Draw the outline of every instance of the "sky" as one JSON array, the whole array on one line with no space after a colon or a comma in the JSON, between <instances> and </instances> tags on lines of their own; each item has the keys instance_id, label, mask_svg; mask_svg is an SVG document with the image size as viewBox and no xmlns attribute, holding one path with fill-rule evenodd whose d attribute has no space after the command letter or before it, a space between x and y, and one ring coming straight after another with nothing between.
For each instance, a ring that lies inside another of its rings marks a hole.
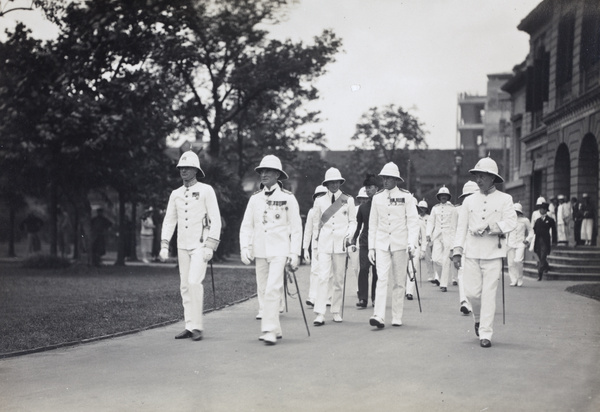
<instances>
[{"instance_id":1,"label":"sky","mask_svg":"<svg viewBox=\"0 0 600 412\"><path fill-rule=\"evenodd\" d=\"M347 150L352 143L350 139L361 116L372 107L381 107L390 104L402 107L424 124L428 146L433 149L454 149L456 144L457 98L459 93L486 95L487 74L508 73L526 58L529 48L529 35L516 29L518 25L542 0L300 0L289 9L288 17L279 25L268 27L274 37L309 43L325 29L330 29L343 39L343 50L327 68L328 72L317 80L316 85L320 92L320 100L311 104L311 109L320 109L323 122L308 129L324 131L330 150ZM53 34L52 26L33 12L8 14L0 20L0 33L16 19L25 20L37 37L47 38Z\"/></svg>"}]
</instances>

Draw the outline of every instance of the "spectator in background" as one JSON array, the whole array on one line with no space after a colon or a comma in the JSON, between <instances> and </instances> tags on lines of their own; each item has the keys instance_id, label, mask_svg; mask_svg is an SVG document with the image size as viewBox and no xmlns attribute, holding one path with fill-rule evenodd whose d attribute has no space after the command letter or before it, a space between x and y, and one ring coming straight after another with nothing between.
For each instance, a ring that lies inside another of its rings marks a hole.
<instances>
[{"instance_id":1,"label":"spectator in background","mask_svg":"<svg viewBox=\"0 0 600 412\"><path fill-rule=\"evenodd\" d=\"M548 272L549 268L547 257L550 253L551 247L551 243L556 244L557 235L556 230L556 224L553 218L547 214L549 204L544 202L540 205L539 210L541 216L536 221L533 227L535 235L534 251L538 257L538 281L542 281L543 274ZM552 237L550 234L551 230Z\"/></svg>"},{"instance_id":2,"label":"spectator in background","mask_svg":"<svg viewBox=\"0 0 600 412\"><path fill-rule=\"evenodd\" d=\"M112 224L112 222L104 216L104 208L97 208L97 215L91 219L92 247L92 264L95 266L101 266L101 259L106 253L106 235Z\"/></svg>"},{"instance_id":3,"label":"spectator in background","mask_svg":"<svg viewBox=\"0 0 600 412\"><path fill-rule=\"evenodd\" d=\"M583 215L581 211L581 205L576 197L571 197L572 216L573 230L572 232L574 240L574 245L577 246L581 244L581 226L583 218Z\"/></svg>"},{"instance_id":4,"label":"spectator in background","mask_svg":"<svg viewBox=\"0 0 600 412\"><path fill-rule=\"evenodd\" d=\"M59 206L57 209L57 235L58 249L62 257L64 258L71 253L71 241L73 237L73 229L70 218L66 212Z\"/></svg>"},{"instance_id":5,"label":"spectator in background","mask_svg":"<svg viewBox=\"0 0 600 412\"><path fill-rule=\"evenodd\" d=\"M583 201L581 209L582 214L581 235L581 239L584 243L584 245L591 245L592 243L593 232L595 217L595 209L593 204L588 194L584 192L583 196Z\"/></svg>"},{"instance_id":6,"label":"spectator in background","mask_svg":"<svg viewBox=\"0 0 600 412\"><path fill-rule=\"evenodd\" d=\"M152 248L154 237L154 232L155 226L152 215L153 215L153 208L149 207L143 214L141 218L140 246L142 258L143 263L148 264L152 257Z\"/></svg>"},{"instance_id":7,"label":"spectator in background","mask_svg":"<svg viewBox=\"0 0 600 412\"><path fill-rule=\"evenodd\" d=\"M27 249L27 257L37 253L41 251L41 241L39 237L39 233L44 224L43 220L34 214L30 212L24 220L20 224L19 228L27 233L28 248Z\"/></svg>"},{"instance_id":8,"label":"spectator in background","mask_svg":"<svg viewBox=\"0 0 600 412\"><path fill-rule=\"evenodd\" d=\"M568 202L566 202L565 196L561 194L558 198L559 205L557 211L557 228L558 244L562 244L568 247L568 241L570 236L569 229L570 223L572 219L571 204Z\"/></svg>"},{"instance_id":9,"label":"spectator in background","mask_svg":"<svg viewBox=\"0 0 600 412\"><path fill-rule=\"evenodd\" d=\"M514 203L514 208L517 215L517 225L515 229L507 234L507 244L508 248L507 253L508 271L511 281L510 286L516 286L521 287L523 284L523 268L524 254L525 250L529 245L533 239L533 229L528 219L523 214L522 204L518 203Z\"/></svg>"}]
</instances>

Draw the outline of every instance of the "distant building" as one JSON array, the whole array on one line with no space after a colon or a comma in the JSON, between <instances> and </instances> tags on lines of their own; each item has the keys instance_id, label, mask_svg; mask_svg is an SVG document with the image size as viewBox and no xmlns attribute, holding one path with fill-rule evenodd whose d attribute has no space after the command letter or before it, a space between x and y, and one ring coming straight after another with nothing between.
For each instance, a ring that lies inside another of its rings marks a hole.
<instances>
[{"instance_id":1,"label":"distant building","mask_svg":"<svg viewBox=\"0 0 600 412\"><path fill-rule=\"evenodd\" d=\"M597 209L599 202L599 157L598 150L600 131L600 3L596 0L574 0L570 1L544 0L519 23L518 29L530 34L530 50L525 61L515 66L513 74L502 89L511 95L512 107L511 121L513 134L512 141L513 146L506 190L531 213L536 198L541 195L548 199L560 194L580 199L584 193L588 193ZM596 219L595 233L597 239L598 219Z\"/></svg>"},{"instance_id":2,"label":"distant building","mask_svg":"<svg viewBox=\"0 0 600 412\"><path fill-rule=\"evenodd\" d=\"M467 93L458 94L457 127L457 137L456 148L467 150L477 150L480 158L486 156L490 150L505 150L507 155L510 145L512 130L510 126L511 102L509 94L502 90L502 85L512 77L512 73L501 73L497 74L488 74L486 95L471 95Z\"/></svg>"}]
</instances>

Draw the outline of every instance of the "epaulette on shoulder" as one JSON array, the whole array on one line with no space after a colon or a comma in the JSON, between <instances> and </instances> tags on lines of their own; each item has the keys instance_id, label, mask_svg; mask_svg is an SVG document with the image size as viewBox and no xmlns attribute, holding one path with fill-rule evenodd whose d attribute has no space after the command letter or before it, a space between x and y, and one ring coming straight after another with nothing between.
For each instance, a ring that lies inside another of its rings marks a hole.
<instances>
[{"instance_id":1,"label":"epaulette on shoulder","mask_svg":"<svg viewBox=\"0 0 600 412\"><path fill-rule=\"evenodd\" d=\"M408 190L401 188L398 189L402 192L409 193L410 193Z\"/></svg>"},{"instance_id":2,"label":"epaulette on shoulder","mask_svg":"<svg viewBox=\"0 0 600 412\"><path fill-rule=\"evenodd\" d=\"M282 188L281 188L281 190L283 193L290 194L294 194L290 191L286 189Z\"/></svg>"},{"instance_id":3,"label":"epaulette on shoulder","mask_svg":"<svg viewBox=\"0 0 600 412\"><path fill-rule=\"evenodd\" d=\"M261 193L261 192L264 190L260 189L256 191L251 195L256 195Z\"/></svg>"}]
</instances>

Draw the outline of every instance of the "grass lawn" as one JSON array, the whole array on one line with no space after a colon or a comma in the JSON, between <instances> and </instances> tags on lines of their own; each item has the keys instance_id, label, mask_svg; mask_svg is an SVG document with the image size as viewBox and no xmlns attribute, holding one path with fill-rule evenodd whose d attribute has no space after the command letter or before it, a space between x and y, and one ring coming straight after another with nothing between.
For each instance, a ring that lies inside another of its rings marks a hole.
<instances>
[{"instance_id":1,"label":"grass lawn","mask_svg":"<svg viewBox=\"0 0 600 412\"><path fill-rule=\"evenodd\" d=\"M4 263L0 262L0 357L8 353L73 342L150 327L154 325L183 320L183 311L179 289L179 273L173 265L141 266L106 266L99 268L75 265L65 269L40 269L26 268L19 262ZM229 269L214 267L217 309L256 294L255 276L253 268ZM211 310L213 306L212 284L209 267L204 283L205 289L205 310Z\"/></svg>"},{"instance_id":2,"label":"grass lawn","mask_svg":"<svg viewBox=\"0 0 600 412\"><path fill-rule=\"evenodd\" d=\"M600 283L586 283L582 284L579 284L568 287L565 289L569 292L574 293L591 298L596 300L600 300Z\"/></svg>"}]
</instances>

